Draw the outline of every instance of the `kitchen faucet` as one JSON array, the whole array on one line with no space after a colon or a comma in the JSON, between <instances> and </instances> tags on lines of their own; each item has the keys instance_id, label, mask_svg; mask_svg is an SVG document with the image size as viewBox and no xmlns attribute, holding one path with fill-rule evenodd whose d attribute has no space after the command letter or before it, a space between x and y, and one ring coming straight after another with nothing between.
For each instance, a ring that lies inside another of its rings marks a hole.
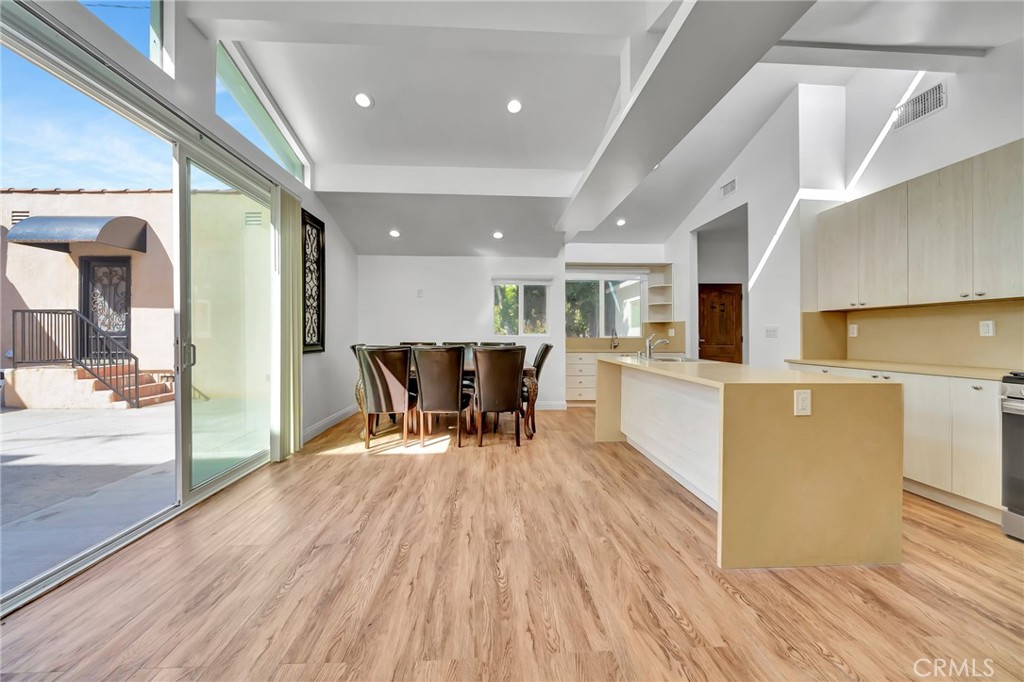
<instances>
[{"instance_id":1,"label":"kitchen faucet","mask_svg":"<svg viewBox=\"0 0 1024 682\"><path fill-rule=\"evenodd\" d=\"M617 330L613 328L612 333L610 345L611 349L616 349L619 345L618 337L617 334Z\"/></svg>"},{"instance_id":2,"label":"kitchen faucet","mask_svg":"<svg viewBox=\"0 0 1024 682\"><path fill-rule=\"evenodd\" d=\"M645 355L646 359L651 359L655 348L661 345L670 343L670 340L666 338L659 339L654 341L656 334L652 334L646 339L645 346Z\"/></svg>"}]
</instances>

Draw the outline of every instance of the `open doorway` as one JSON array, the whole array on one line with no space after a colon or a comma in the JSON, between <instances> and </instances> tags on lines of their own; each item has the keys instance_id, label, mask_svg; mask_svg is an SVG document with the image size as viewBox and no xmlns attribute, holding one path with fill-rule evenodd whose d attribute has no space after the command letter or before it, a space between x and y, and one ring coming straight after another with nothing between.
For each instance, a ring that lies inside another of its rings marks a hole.
<instances>
[{"instance_id":1,"label":"open doorway","mask_svg":"<svg viewBox=\"0 0 1024 682\"><path fill-rule=\"evenodd\" d=\"M746 288L748 279L747 208L744 204L697 229L698 334L698 357L702 359L741 363L748 362L748 321Z\"/></svg>"}]
</instances>

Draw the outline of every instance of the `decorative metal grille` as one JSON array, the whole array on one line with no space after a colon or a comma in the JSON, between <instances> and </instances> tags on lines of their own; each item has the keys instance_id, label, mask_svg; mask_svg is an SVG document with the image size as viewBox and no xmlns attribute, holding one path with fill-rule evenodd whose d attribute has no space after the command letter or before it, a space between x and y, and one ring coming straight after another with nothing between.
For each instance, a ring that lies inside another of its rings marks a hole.
<instances>
[{"instance_id":1,"label":"decorative metal grille","mask_svg":"<svg viewBox=\"0 0 1024 682\"><path fill-rule=\"evenodd\" d=\"M128 305L128 265L96 264L91 267L90 298L90 317L97 326L104 331L117 335L127 331Z\"/></svg>"},{"instance_id":2,"label":"decorative metal grille","mask_svg":"<svg viewBox=\"0 0 1024 682\"><path fill-rule=\"evenodd\" d=\"M303 210L303 259L304 293L303 306L304 352L322 352L324 348L324 301L325 297L324 286L324 224L307 212Z\"/></svg>"}]
</instances>

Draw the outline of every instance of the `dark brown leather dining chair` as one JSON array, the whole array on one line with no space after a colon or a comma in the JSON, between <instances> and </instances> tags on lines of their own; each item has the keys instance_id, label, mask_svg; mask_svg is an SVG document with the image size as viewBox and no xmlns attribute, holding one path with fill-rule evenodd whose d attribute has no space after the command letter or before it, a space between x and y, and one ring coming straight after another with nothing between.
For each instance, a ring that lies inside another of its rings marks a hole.
<instances>
[{"instance_id":1,"label":"dark brown leather dining chair","mask_svg":"<svg viewBox=\"0 0 1024 682\"><path fill-rule=\"evenodd\" d=\"M435 346L437 342L430 341L432 342L416 341L402 341L400 345L407 346Z\"/></svg>"},{"instance_id":2,"label":"dark brown leather dining chair","mask_svg":"<svg viewBox=\"0 0 1024 682\"><path fill-rule=\"evenodd\" d=\"M482 342L478 345L488 347L500 347L517 346L516 342Z\"/></svg>"},{"instance_id":3,"label":"dark brown leather dining chair","mask_svg":"<svg viewBox=\"0 0 1024 682\"><path fill-rule=\"evenodd\" d=\"M409 422L416 412L417 395L410 391L411 365L412 349L407 346L358 346L356 350L359 360L360 371L364 387L366 411L366 426L365 447L369 449L372 423L375 415L403 413L403 444L408 445Z\"/></svg>"},{"instance_id":4,"label":"dark brown leather dining chair","mask_svg":"<svg viewBox=\"0 0 1024 682\"><path fill-rule=\"evenodd\" d=\"M543 368L549 355L553 348L552 344L543 343L538 349L533 362L533 366L535 369L535 378L539 385ZM535 411L530 414L530 427L534 434L537 432L536 421L536 416ZM522 390L522 399L524 402L528 401L528 395L525 383Z\"/></svg>"},{"instance_id":5,"label":"dark brown leather dining chair","mask_svg":"<svg viewBox=\"0 0 1024 682\"><path fill-rule=\"evenodd\" d=\"M424 445L427 425L433 415L443 413L456 413L457 446L461 447L463 411L469 409L472 403L472 393L465 390L463 383L465 348L459 344L454 346L417 347L412 350L419 388L418 405L420 443Z\"/></svg>"},{"instance_id":6,"label":"dark brown leather dining chair","mask_svg":"<svg viewBox=\"0 0 1024 682\"><path fill-rule=\"evenodd\" d=\"M498 347L481 346L474 347L475 375L475 410L477 423L478 447L483 445L483 432L486 427L486 413L495 413L495 419L501 412L513 412L515 416L515 426L516 446L520 446L520 414L522 403L523 370L526 350L524 346Z\"/></svg>"}]
</instances>

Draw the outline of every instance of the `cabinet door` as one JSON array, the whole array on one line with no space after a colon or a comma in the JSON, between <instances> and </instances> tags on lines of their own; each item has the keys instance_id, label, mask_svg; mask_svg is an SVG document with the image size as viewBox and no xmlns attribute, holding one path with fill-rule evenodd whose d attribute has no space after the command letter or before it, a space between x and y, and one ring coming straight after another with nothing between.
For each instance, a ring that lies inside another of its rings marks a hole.
<instances>
[{"instance_id":1,"label":"cabinet door","mask_svg":"<svg viewBox=\"0 0 1024 682\"><path fill-rule=\"evenodd\" d=\"M1001 506L1001 422L999 382L957 378L951 378L952 437L952 493L995 507Z\"/></svg>"},{"instance_id":2,"label":"cabinet door","mask_svg":"<svg viewBox=\"0 0 1024 682\"><path fill-rule=\"evenodd\" d=\"M859 237L857 202L851 202L821 213L818 218L818 301L820 310L850 309L858 305L858 262L857 258Z\"/></svg>"},{"instance_id":3,"label":"cabinet door","mask_svg":"<svg viewBox=\"0 0 1024 682\"><path fill-rule=\"evenodd\" d=\"M945 491L950 491L952 484L952 460L950 394L950 379L946 377L915 375L896 375L892 378L903 383L904 405L904 476L908 478Z\"/></svg>"},{"instance_id":4,"label":"cabinet door","mask_svg":"<svg viewBox=\"0 0 1024 682\"><path fill-rule=\"evenodd\" d=\"M972 252L973 210L972 160L969 159L912 180L908 184L908 298L911 305L971 299L973 295Z\"/></svg>"},{"instance_id":5,"label":"cabinet door","mask_svg":"<svg viewBox=\"0 0 1024 682\"><path fill-rule=\"evenodd\" d=\"M975 299L986 299L1024 296L1024 180L1024 141L1017 141L973 158L973 209L974 213L973 252L973 274Z\"/></svg>"},{"instance_id":6,"label":"cabinet door","mask_svg":"<svg viewBox=\"0 0 1024 682\"><path fill-rule=\"evenodd\" d=\"M859 306L874 307L904 305L908 304L908 262L907 183L902 184L865 197L858 201L860 234L859 249Z\"/></svg>"}]
</instances>

